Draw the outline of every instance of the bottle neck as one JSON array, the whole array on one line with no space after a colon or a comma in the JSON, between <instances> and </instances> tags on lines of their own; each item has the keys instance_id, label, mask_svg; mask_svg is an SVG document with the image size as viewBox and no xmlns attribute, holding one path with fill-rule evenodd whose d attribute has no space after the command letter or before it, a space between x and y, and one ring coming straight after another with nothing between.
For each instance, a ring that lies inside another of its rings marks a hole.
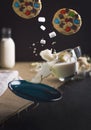
<instances>
[{"instance_id":1,"label":"bottle neck","mask_svg":"<svg viewBox=\"0 0 91 130\"><path fill-rule=\"evenodd\" d=\"M2 33L1 31L2 37L3 38L10 38L11 36L11 29L9 28L2 28Z\"/></svg>"},{"instance_id":2,"label":"bottle neck","mask_svg":"<svg viewBox=\"0 0 91 130\"><path fill-rule=\"evenodd\" d=\"M2 35L2 38L11 38L11 35Z\"/></svg>"}]
</instances>

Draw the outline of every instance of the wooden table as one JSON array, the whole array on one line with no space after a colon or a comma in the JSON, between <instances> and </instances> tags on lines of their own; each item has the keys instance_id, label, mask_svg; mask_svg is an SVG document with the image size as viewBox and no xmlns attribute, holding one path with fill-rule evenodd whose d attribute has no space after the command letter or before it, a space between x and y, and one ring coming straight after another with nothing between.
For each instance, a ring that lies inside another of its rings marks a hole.
<instances>
[{"instance_id":1,"label":"wooden table","mask_svg":"<svg viewBox=\"0 0 91 130\"><path fill-rule=\"evenodd\" d=\"M18 113L29 106L33 104L33 102L28 100L26 100L22 98L17 96L8 89L7 89L5 93L0 97L0 124L2 123L14 115ZM26 80L31 81L32 77L37 73L33 71L32 72L32 67L33 67L31 63L29 62L18 62L13 69L13 70L17 70L19 73L20 77L21 77ZM59 80L53 77L54 76L49 76L49 77L42 81L42 83L44 83L56 88L61 85L61 82L57 81Z\"/></svg>"}]
</instances>

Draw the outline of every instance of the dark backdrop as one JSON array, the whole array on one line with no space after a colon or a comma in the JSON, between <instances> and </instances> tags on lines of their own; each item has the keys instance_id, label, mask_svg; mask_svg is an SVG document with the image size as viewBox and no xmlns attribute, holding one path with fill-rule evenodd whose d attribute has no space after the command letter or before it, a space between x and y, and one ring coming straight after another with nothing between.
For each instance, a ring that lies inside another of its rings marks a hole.
<instances>
[{"instance_id":1,"label":"dark backdrop","mask_svg":"<svg viewBox=\"0 0 91 130\"><path fill-rule=\"evenodd\" d=\"M68 48L72 48L77 46L80 45L82 49L82 53L85 54L90 55L91 57L91 40L90 36L91 32L91 24L90 5L90 1L88 0L85 1L81 0L42 0L43 7L40 13L37 17L30 19L27 20L20 17L16 14L15 13L12 8L12 4L13 0L0 0L0 31L2 27L11 27L12 29L12 38L14 39L16 47L16 61L34 61L41 60L40 55L39 57L39 52L44 49L48 49L52 48L58 50L56 51L60 51ZM54 13L59 9L64 7L71 8L75 10L81 15L83 23L81 29L75 34L70 36L66 36L59 33L54 29L51 23ZM42 16L46 18L46 22L42 25L46 26L46 31L42 31L40 28L41 23L38 22L38 17L42 17ZM33 54L33 50L32 43L36 43L38 57ZM49 38L48 33L54 31L58 34L57 35L55 38ZM39 42L42 39L40 38L44 38L45 39L47 43L42 47ZM54 42L55 40L56 44L52 46L51 43Z\"/></svg>"}]
</instances>

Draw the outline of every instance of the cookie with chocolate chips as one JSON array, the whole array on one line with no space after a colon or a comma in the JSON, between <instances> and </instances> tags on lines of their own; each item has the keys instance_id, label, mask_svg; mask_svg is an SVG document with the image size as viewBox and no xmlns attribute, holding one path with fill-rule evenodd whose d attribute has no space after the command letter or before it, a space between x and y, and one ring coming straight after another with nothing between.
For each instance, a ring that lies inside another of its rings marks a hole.
<instances>
[{"instance_id":1,"label":"cookie with chocolate chips","mask_svg":"<svg viewBox=\"0 0 91 130\"><path fill-rule=\"evenodd\" d=\"M23 18L28 19L35 17L39 14L42 8L42 5L41 0L14 0L12 6L12 7L16 14Z\"/></svg>"},{"instance_id":2,"label":"cookie with chocolate chips","mask_svg":"<svg viewBox=\"0 0 91 130\"><path fill-rule=\"evenodd\" d=\"M71 35L79 31L80 28L82 24L82 20L80 15L74 10L72 9L63 8L59 10L54 14L54 16L52 22L54 28L59 32L65 35Z\"/></svg>"}]
</instances>

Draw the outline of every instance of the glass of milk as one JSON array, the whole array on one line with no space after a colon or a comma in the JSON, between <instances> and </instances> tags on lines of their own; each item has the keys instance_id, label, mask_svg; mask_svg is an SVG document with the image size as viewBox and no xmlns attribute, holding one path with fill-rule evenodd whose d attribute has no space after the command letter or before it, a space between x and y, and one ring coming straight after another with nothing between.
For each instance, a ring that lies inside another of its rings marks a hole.
<instances>
[{"instance_id":1,"label":"glass of milk","mask_svg":"<svg viewBox=\"0 0 91 130\"><path fill-rule=\"evenodd\" d=\"M77 72L77 60L75 58L71 58L73 59L69 62L58 62L54 64L51 68L53 74L61 81L67 81L71 79L73 77L74 77Z\"/></svg>"}]
</instances>

